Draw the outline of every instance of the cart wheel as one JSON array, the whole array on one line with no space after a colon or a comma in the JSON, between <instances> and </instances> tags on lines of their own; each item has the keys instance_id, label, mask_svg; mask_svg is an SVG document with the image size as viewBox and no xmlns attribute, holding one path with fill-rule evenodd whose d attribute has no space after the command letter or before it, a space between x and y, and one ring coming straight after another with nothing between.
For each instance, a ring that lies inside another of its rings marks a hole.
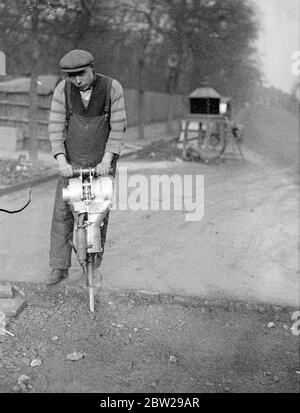
<instances>
[{"instance_id":1,"label":"cart wheel","mask_svg":"<svg viewBox=\"0 0 300 413\"><path fill-rule=\"evenodd\" d=\"M191 161L192 159L192 155L190 150L189 149L185 149L182 154L182 159L185 161Z\"/></svg>"},{"instance_id":2,"label":"cart wheel","mask_svg":"<svg viewBox=\"0 0 300 413\"><path fill-rule=\"evenodd\" d=\"M202 161L206 163L210 163L215 161L219 159L224 152L226 148L227 141L226 137L226 133L210 133L204 138L199 148L199 154Z\"/></svg>"}]
</instances>

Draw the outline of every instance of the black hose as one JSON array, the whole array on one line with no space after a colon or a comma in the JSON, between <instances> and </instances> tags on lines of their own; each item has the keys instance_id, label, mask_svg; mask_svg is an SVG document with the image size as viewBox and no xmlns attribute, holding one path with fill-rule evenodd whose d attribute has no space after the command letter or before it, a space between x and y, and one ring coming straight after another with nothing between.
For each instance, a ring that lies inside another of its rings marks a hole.
<instances>
[{"instance_id":1,"label":"black hose","mask_svg":"<svg viewBox=\"0 0 300 413\"><path fill-rule=\"evenodd\" d=\"M31 200L31 195L32 187L30 187L29 194L29 199L28 201L21 209L17 210L12 210L14 211L4 209L0 209L0 212L4 212L10 214L18 213L22 211L30 204Z\"/></svg>"}]
</instances>

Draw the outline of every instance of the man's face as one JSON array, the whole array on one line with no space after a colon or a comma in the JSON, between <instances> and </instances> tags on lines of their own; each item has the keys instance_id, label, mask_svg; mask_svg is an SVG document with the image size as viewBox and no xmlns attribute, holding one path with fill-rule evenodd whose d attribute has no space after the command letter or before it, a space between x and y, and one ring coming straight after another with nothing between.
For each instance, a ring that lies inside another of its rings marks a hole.
<instances>
[{"instance_id":1,"label":"man's face","mask_svg":"<svg viewBox=\"0 0 300 413\"><path fill-rule=\"evenodd\" d=\"M80 90L83 91L89 89L89 88L92 83L94 78L93 70L92 66L87 68L79 72L72 73L68 73L68 76L73 84Z\"/></svg>"}]
</instances>

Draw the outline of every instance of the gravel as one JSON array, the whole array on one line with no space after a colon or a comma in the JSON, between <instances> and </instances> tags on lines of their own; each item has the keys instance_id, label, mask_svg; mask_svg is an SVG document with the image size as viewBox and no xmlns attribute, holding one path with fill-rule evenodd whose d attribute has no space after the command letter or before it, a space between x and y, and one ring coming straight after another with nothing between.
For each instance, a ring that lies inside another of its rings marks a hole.
<instances>
[{"instance_id":1,"label":"gravel","mask_svg":"<svg viewBox=\"0 0 300 413\"><path fill-rule=\"evenodd\" d=\"M176 142L172 142L164 140L158 140L152 142L148 145L145 146L141 149L137 151L134 157L137 159L149 160L154 161L174 161L177 159L181 159L182 155L182 150L178 149Z\"/></svg>"},{"instance_id":2,"label":"gravel","mask_svg":"<svg viewBox=\"0 0 300 413\"><path fill-rule=\"evenodd\" d=\"M212 389L221 392L298 392L298 380L296 369L298 354L294 336L285 328L268 329L268 336L263 333L274 311L266 306L264 314L235 305L230 312L223 307L207 301L206 308L213 310L202 313L203 303L189 298L180 302L171 296L143 294L132 291L102 291L93 318L89 311L87 290L70 282L66 296L66 281L51 289L40 283L17 283L18 288L25 293L28 305L18 316L9 318L8 326L16 337L2 336L0 343L0 392L29 392L33 393L80 392L150 392L154 385L158 392L210 392L207 383L211 383ZM289 311L280 311L280 325L288 324L290 317ZM33 359L42 361L37 363L35 368L31 367ZM282 356L288 349L289 357ZM265 372L273 372L267 377Z\"/></svg>"}]
</instances>

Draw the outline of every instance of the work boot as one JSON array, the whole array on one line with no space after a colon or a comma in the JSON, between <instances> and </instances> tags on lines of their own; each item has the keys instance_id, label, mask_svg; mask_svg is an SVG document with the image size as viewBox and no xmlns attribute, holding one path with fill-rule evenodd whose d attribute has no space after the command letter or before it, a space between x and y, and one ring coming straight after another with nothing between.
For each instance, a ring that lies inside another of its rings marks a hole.
<instances>
[{"instance_id":1,"label":"work boot","mask_svg":"<svg viewBox=\"0 0 300 413\"><path fill-rule=\"evenodd\" d=\"M52 270L46 282L47 285L50 285L58 283L68 277L68 269L52 269Z\"/></svg>"}]
</instances>

